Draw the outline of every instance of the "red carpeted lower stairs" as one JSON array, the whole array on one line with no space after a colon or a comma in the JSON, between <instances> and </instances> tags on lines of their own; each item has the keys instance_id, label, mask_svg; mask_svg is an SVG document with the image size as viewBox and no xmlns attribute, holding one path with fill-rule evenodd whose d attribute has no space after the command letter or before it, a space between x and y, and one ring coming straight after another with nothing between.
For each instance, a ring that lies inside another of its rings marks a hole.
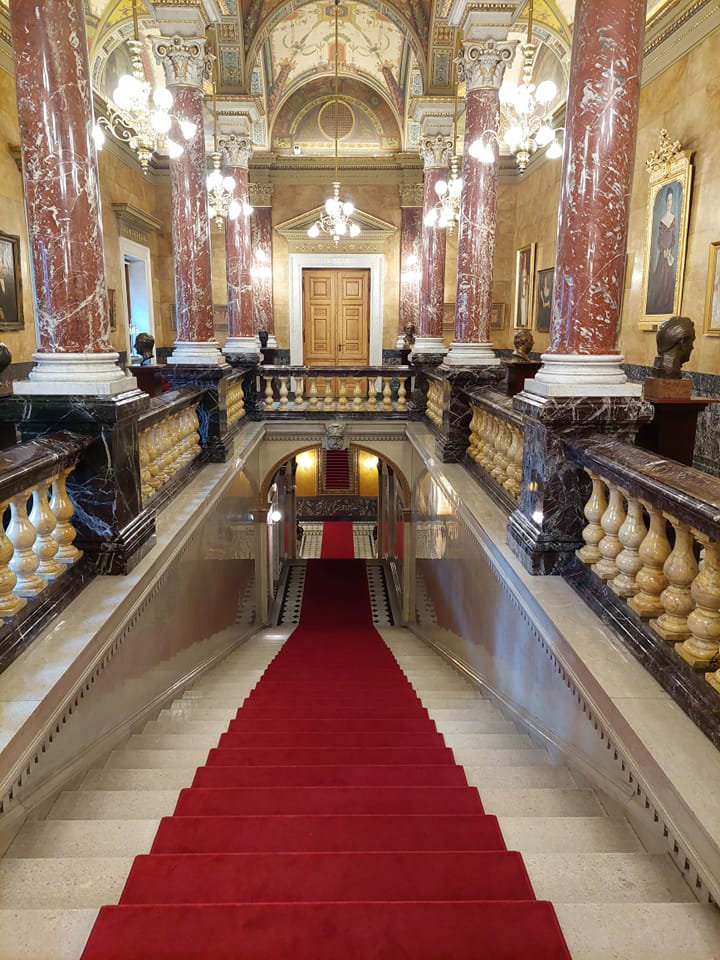
<instances>
[{"instance_id":1,"label":"red carpeted lower stairs","mask_svg":"<svg viewBox=\"0 0 720 960\"><path fill-rule=\"evenodd\" d=\"M566 960L569 956L551 904L535 898L520 854L506 850L496 818L485 814L477 788L468 786L464 774L371 621L364 561L318 561L309 562L300 625L281 649L187 789L181 791L174 815L162 820L150 853L136 858L118 905L102 908L83 954L83 960L372 960Z\"/></svg>"}]
</instances>

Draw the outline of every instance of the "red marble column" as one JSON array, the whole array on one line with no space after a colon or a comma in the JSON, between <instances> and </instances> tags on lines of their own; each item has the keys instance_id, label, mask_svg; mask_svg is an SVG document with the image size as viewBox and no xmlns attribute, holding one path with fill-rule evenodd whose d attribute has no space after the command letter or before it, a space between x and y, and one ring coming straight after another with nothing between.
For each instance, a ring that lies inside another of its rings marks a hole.
<instances>
[{"instance_id":1,"label":"red marble column","mask_svg":"<svg viewBox=\"0 0 720 960\"><path fill-rule=\"evenodd\" d=\"M499 361L491 348L490 334L497 212L497 190L498 172L496 143L492 141L496 161L484 164L469 153L470 146L487 131L496 130L499 105L498 93L505 67L512 60L515 44L488 39L465 41L458 63L458 74L466 83L465 139L462 174L463 182L458 239L458 265L454 340L445 362L454 365L497 365Z\"/></svg>"},{"instance_id":2,"label":"red marble column","mask_svg":"<svg viewBox=\"0 0 720 960\"><path fill-rule=\"evenodd\" d=\"M211 266L211 247L206 180L207 176L203 114L204 95L202 85L207 69L204 38L185 38L177 36L170 39L162 38L153 40L156 59L164 68L168 86L174 97L173 113L181 119L191 121L197 128L195 135L187 141L176 135L185 148L180 157L170 160L173 252L174 257L177 324L177 337L173 354L167 359L170 364L216 364L223 361L214 335Z\"/></svg>"},{"instance_id":3,"label":"red marble column","mask_svg":"<svg viewBox=\"0 0 720 960\"><path fill-rule=\"evenodd\" d=\"M544 365L533 381L526 382L526 389L547 395L612 393L623 394L638 392L619 367L623 357L617 353L633 170L634 166L646 6L643 0L578 0L575 18L559 216L553 306L549 352L543 356Z\"/></svg>"},{"instance_id":4,"label":"red marble column","mask_svg":"<svg viewBox=\"0 0 720 960\"><path fill-rule=\"evenodd\" d=\"M228 338L223 349L224 354L242 355L256 360L260 355L253 322L253 302L251 272L251 236L250 217L245 211L249 204L248 168L252 150L252 141L249 137L232 134L221 139L219 144L225 171L236 180L235 199L242 209L235 219L226 218L225 226Z\"/></svg>"},{"instance_id":5,"label":"red marble column","mask_svg":"<svg viewBox=\"0 0 720 960\"><path fill-rule=\"evenodd\" d=\"M254 326L257 331L263 330L268 333L268 348L278 348L274 332L272 253L272 208L268 206L258 206L258 199L266 200L267 189L272 185L255 184L256 192L263 193L263 197L253 197L251 190L251 201L254 207L254 213L251 219L251 244L255 262L251 268L252 280Z\"/></svg>"},{"instance_id":6,"label":"red marble column","mask_svg":"<svg viewBox=\"0 0 720 960\"><path fill-rule=\"evenodd\" d=\"M441 180L447 181L449 160L452 149L452 140L443 134L424 136L420 152L424 161L423 226L422 235L422 275L420 291L419 326L412 356L424 354L443 355L447 352L442 337L442 331L446 253L446 231L428 222L428 215L432 212L439 197L434 186Z\"/></svg>"},{"instance_id":7,"label":"red marble column","mask_svg":"<svg viewBox=\"0 0 720 960\"><path fill-rule=\"evenodd\" d=\"M400 301L398 337L401 347L406 325L410 323L415 325L417 335L419 320L420 298L420 289L422 274L422 221L423 211L420 207L402 206L401 211L400 266Z\"/></svg>"},{"instance_id":8,"label":"red marble column","mask_svg":"<svg viewBox=\"0 0 720 960\"><path fill-rule=\"evenodd\" d=\"M81 0L62 0L43 6L41 24L37 0L11 0L10 12L15 60L25 202L37 313L38 351L34 356L37 364L28 381L16 384L15 393L111 394L131 389L135 383L120 371L109 337L109 317L96 152L92 136L93 108L83 6Z\"/></svg>"}]
</instances>

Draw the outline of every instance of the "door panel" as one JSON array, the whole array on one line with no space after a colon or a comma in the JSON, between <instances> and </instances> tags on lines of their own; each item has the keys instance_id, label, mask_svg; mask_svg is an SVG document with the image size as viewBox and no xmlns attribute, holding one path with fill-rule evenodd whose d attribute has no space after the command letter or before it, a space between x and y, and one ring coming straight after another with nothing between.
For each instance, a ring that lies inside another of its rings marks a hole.
<instances>
[{"instance_id":1,"label":"door panel","mask_svg":"<svg viewBox=\"0 0 720 960\"><path fill-rule=\"evenodd\" d=\"M351 270L342 269L338 270L303 270L303 317L304 363L309 366L340 366L367 365L369 361L369 269Z\"/></svg>"}]
</instances>

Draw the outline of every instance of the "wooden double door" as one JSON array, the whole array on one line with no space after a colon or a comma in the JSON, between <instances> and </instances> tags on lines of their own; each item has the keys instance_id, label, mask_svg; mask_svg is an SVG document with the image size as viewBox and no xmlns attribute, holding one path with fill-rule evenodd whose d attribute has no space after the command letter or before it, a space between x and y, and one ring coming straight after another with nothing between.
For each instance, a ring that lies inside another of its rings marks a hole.
<instances>
[{"instance_id":1,"label":"wooden double door","mask_svg":"<svg viewBox=\"0 0 720 960\"><path fill-rule=\"evenodd\" d=\"M369 299L370 269L304 269L303 274L303 345L304 363L308 366L367 366L369 362Z\"/></svg>"}]
</instances>

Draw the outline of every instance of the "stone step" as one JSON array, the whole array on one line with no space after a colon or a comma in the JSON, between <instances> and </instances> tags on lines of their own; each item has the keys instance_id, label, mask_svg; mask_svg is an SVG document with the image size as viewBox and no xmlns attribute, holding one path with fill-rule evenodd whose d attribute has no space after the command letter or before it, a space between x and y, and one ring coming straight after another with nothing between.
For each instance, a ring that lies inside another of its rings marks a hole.
<instances>
[{"instance_id":1,"label":"stone step","mask_svg":"<svg viewBox=\"0 0 720 960\"><path fill-rule=\"evenodd\" d=\"M508 849L520 850L524 855L540 853L644 852L641 842L626 820L598 816L590 817L530 817L500 816L498 820Z\"/></svg>"},{"instance_id":2,"label":"stone step","mask_svg":"<svg viewBox=\"0 0 720 960\"><path fill-rule=\"evenodd\" d=\"M446 721L478 719L484 717L493 717L497 719L505 719L500 710L488 701L466 701L460 706L445 707L437 705L426 705L430 717L434 720L439 729L443 729Z\"/></svg>"},{"instance_id":3,"label":"stone step","mask_svg":"<svg viewBox=\"0 0 720 960\"><path fill-rule=\"evenodd\" d=\"M153 768L137 769L109 768L95 769L88 772L81 785L80 790L108 790L112 791L127 790L173 790L191 786L197 767L178 767L162 769Z\"/></svg>"},{"instance_id":4,"label":"stone step","mask_svg":"<svg viewBox=\"0 0 720 960\"><path fill-rule=\"evenodd\" d=\"M0 960L78 960L82 952L97 915L97 908L87 909L16 909L0 910Z\"/></svg>"},{"instance_id":5,"label":"stone step","mask_svg":"<svg viewBox=\"0 0 720 960\"><path fill-rule=\"evenodd\" d=\"M542 764L526 766L468 766L464 768L466 777L469 784L477 787L481 794L489 787L508 789L539 788L571 788L577 786L569 770L565 767Z\"/></svg>"},{"instance_id":6,"label":"stone step","mask_svg":"<svg viewBox=\"0 0 720 960\"><path fill-rule=\"evenodd\" d=\"M500 789L492 787L484 787L481 796L485 812L499 816L534 817L601 817L604 812L593 791L579 788L549 789L536 788Z\"/></svg>"},{"instance_id":7,"label":"stone step","mask_svg":"<svg viewBox=\"0 0 720 960\"><path fill-rule=\"evenodd\" d=\"M106 761L105 768L160 769L179 767L196 767L205 764L208 754L208 749L194 750L137 750L119 749L111 752Z\"/></svg>"},{"instance_id":8,"label":"stone step","mask_svg":"<svg viewBox=\"0 0 720 960\"><path fill-rule=\"evenodd\" d=\"M692 892L678 869L668 855L651 855L643 853L603 853L528 854L524 860L536 897L564 903L615 903L696 902Z\"/></svg>"},{"instance_id":9,"label":"stone step","mask_svg":"<svg viewBox=\"0 0 720 960\"><path fill-rule=\"evenodd\" d=\"M138 854L149 852L160 822L159 817L133 820L109 819L100 821L64 820L40 821L26 821L6 853L4 858L44 858L133 857Z\"/></svg>"},{"instance_id":10,"label":"stone step","mask_svg":"<svg viewBox=\"0 0 720 960\"><path fill-rule=\"evenodd\" d=\"M79 791L64 791L57 798L46 819L50 821L55 820L89 820L122 819L130 820L154 818L172 815L176 804L179 790L118 791L88 790L83 789Z\"/></svg>"},{"instance_id":11,"label":"stone step","mask_svg":"<svg viewBox=\"0 0 720 960\"><path fill-rule=\"evenodd\" d=\"M456 762L465 767L470 766L492 766L496 765L517 766L525 766L539 764L553 764L549 754L543 749L533 748L529 749L477 748L463 748L453 751Z\"/></svg>"},{"instance_id":12,"label":"stone step","mask_svg":"<svg viewBox=\"0 0 720 960\"><path fill-rule=\"evenodd\" d=\"M193 712L177 715L171 711L163 711L157 720L148 722L143 729L143 734L150 735L165 733L206 733L219 735L227 730L229 721L235 717L235 712L227 712L227 719L200 718L196 719ZM443 734L447 737L456 734L460 735L481 734L517 734L517 728L512 721L490 719L485 720L449 721L443 724Z\"/></svg>"},{"instance_id":13,"label":"stone step","mask_svg":"<svg viewBox=\"0 0 720 960\"><path fill-rule=\"evenodd\" d=\"M641 907L634 903L606 903L584 904L555 902L554 906L573 960L695 960L717 960L720 955L720 911L714 906L695 903L644 903Z\"/></svg>"},{"instance_id":14,"label":"stone step","mask_svg":"<svg viewBox=\"0 0 720 960\"><path fill-rule=\"evenodd\" d=\"M19 909L32 904L34 909L71 909L98 908L106 903L115 903L119 899L133 861L132 857L98 857L84 858L11 858L0 861L0 910Z\"/></svg>"}]
</instances>

